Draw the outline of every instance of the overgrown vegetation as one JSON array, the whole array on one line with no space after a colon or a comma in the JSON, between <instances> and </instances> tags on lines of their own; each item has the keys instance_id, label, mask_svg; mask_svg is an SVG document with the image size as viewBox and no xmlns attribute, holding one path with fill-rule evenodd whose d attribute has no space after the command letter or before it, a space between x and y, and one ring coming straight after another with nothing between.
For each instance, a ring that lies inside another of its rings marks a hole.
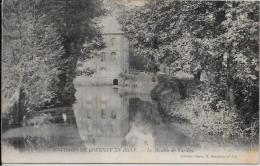
<instances>
[{"instance_id":1,"label":"overgrown vegetation","mask_svg":"<svg viewBox=\"0 0 260 166\"><path fill-rule=\"evenodd\" d=\"M102 4L102 0L76 0L18 0L3 0L2 35L2 49L2 103L6 105L4 111L12 114L17 117L17 112L28 111L34 111L42 108L69 105L73 103L75 99L74 95L75 91L72 81L76 74L76 66L78 59L84 59L86 49L82 49L85 42L90 43L99 36L99 32L93 19L103 13ZM19 119L17 123L21 121L23 115L19 113ZM14 98L18 99L12 103L8 101ZM12 106L16 103L17 107Z\"/></svg>"},{"instance_id":2,"label":"overgrown vegetation","mask_svg":"<svg viewBox=\"0 0 260 166\"><path fill-rule=\"evenodd\" d=\"M259 84L259 61L258 57L259 53L259 2L219 1L185 1L163 0L150 0L142 7L131 9L123 13L119 19L134 48L134 53L139 56L143 56L149 58L149 63L151 67L148 70L155 72L159 69L161 64L165 64L170 69L169 78L178 78L173 85L169 84L159 85L155 91L161 93L166 89L172 89L172 85L178 87L180 94L189 88L182 83L178 85L178 81L184 80L176 77L177 73L187 73L181 75L186 75L194 77L192 87L193 95L189 96L185 94L181 95L184 100L178 109L173 109L173 105L164 108L166 112L171 111L173 116L177 115L191 121L194 126L193 135L197 132L199 137L201 133L214 136L219 135L222 137L233 137L251 141L252 139L257 140L258 136ZM156 97L159 102L166 102L165 98Z\"/></svg>"}]
</instances>

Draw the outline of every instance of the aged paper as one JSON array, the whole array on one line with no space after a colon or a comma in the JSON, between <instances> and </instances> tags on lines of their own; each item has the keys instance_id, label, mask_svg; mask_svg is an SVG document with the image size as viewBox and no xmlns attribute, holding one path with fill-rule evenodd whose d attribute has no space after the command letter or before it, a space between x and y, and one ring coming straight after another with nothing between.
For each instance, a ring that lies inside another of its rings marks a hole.
<instances>
[{"instance_id":1,"label":"aged paper","mask_svg":"<svg viewBox=\"0 0 260 166\"><path fill-rule=\"evenodd\" d=\"M255 164L259 162L259 74L259 2L232 1L215 1L133 0L91 0L87 1L55 0L47 1L7 0L2 3L3 7L2 38L2 98L1 115L2 121L1 154L2 163L169 163L210 163Z\"/></svg>"}]
</instances>

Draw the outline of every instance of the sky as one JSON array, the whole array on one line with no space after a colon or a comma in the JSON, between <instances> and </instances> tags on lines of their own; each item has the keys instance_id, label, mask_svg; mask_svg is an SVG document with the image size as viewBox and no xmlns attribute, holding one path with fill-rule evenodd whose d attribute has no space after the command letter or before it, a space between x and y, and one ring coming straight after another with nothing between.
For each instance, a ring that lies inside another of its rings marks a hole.
<instances>
[{"instance_id":1,"label":"sky","mask_svg":"<svg viewBox=\"0 0 260 166\"><path fill-rule=\"evenodd\" d=\"M120 3L131 6L143 6L144 5L146 0L114 0L115 2Z\"/></svg>"}]
</instances>

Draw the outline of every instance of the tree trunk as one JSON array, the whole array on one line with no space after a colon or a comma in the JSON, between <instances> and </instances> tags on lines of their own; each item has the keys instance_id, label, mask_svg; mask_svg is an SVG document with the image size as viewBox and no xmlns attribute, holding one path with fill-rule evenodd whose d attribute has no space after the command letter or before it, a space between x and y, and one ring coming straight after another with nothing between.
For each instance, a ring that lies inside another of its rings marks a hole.
<instances>
[{"instance_id":1,"label":"tree trunk","mask_svg":"<svg viewBox=\"0 0 260 166\"><path fill-rule=\"evenodd\" d=\"M227 89L228 87L227 94L228 100L230 109L233 111L236 110L235 99L234 85L234 81L232 77L232 64L234 63L233 60L233 50L232 50L226 55L228 55L226 60L227 68Z\"/></svg>"},{"instance_id":2,"label":"tree trunk","mask_svg":"<svg viewBox=\"0 0 260 166\"><path fill-rule=\"evenodd\" d=\"M26 100L25 98L25 94L22 88L20 86L19 90L19 94L18 99L15 103L13 107L14 113L15 113L14 122L16 124L13 124L17 127L21 126L25 112L25 104Z\"/></svg>"},{"instance_id":3,"label":"tree trunk","mask_svg":"<svg viewBox=\"0 0 260 166\"><path fill-rule=\"evenodd\" d=\"M231 110L236 110L235 100L234 89L233 85L232 84L228 86L228 93L227 91L228 96L229 106Z\"/></svg>"},{"instance_id":4,"label":"tree trunk","mask_svg":"<svg viewBox=\"0 0 260 166\"><path fill-rule=\"evenodd\" d=\"M76 69L77 65L78 57L80 53L80 48L78 43L69 39L68 38L64 44L64 45L66 52L63 58L64 61L66 61L62 67L63 73L60 75L59 88L60 89L58 93L58 101L61 102L62 106L67 105L69 105L73 104L76 99L75 98L75 93L76 91L74 87L73 81L76 75Z\"/></svg>"},{"instance_id":5,"label":"tree trunk","mask_svg":"<svg viewBox=\"0 0 260 166\"><path fill-rule=\"evenodd\" d=\"M188 82L180 80L178 81L179 93L181 97L181 99L184 99L188 96L187 89L188 88L187 83Z\"/></svg>"}]
</instances>

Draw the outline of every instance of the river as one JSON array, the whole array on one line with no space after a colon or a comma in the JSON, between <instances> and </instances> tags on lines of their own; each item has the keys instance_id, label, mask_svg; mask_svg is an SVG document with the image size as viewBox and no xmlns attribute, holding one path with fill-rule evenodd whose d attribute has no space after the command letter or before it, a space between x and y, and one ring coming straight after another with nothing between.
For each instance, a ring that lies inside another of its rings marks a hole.
<instances>
[{"instance_id":1,"label":"river","mask_svg":"<svg viewBox=\"0 0 260 166\"><path fill-rule=\"evenodd\" d=\"M156 103L149 99L149 93L145 94L139 94L136 92L126 91L120 88L116 89L111 86L92 86L81 86L77 87L76 97L77 99L71 109L62 109L55 111L51 115L56 118L49 123L44 124L10 129L3 133L2 140L3 144L8 147L20 151L51 151L62 148L68 148L72 149L94 147L133 147L143 149L147 147L155 148L160 147L186 147L191 146L192 139L186 136L176 127L171 123L165 122L157 109Z\"/></svg>"}]
</instances>

